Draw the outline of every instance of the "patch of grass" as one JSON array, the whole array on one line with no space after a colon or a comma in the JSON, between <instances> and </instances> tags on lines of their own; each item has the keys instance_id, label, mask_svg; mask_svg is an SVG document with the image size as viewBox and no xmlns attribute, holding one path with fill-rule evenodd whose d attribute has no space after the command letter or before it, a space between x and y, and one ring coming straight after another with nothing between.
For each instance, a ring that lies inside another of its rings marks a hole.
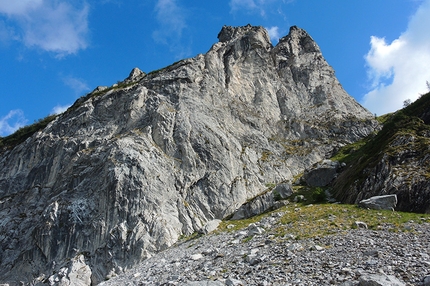
<instances>
[{"instance_id":1,"label":"patch of grass","mask_svg":"<svg viewBox=\"0 0 430 286\"><path fill-rule=\"evenodd\" d=\"M408 151L412 150L419 154L428 154L428 148L430 140L422 134L427 134L430 130L430 119L427 114L430 109L430 93L427 93L410 105L392 114L382 116L380 121L384 122L384 126L376 135L372 135L360 141L343 147L339 151L332 159L342 162L347 163L348 167L340 175L333 186L335 195L340 201L351 201L350 195L346 192L353 184L359 186L367 176L364 169L371 169L379 163L383 155L388 155L394 158L404 150ZM412 136L416 139L414 143L407 146L392 144L402 136Z\"/></svg>"},{"instance_id":2,"label":"patch of grass","mask_svg":"<svg viewBox=\"0 0 430 286\"><path fill-rule=\"evenodd\" d=\"M326 194L324 189L320 187L316 187L313 191L312 196L313 201L316 203L326 202L327 200Z\"/></svg>"},{"instance_id":3,"label":"patch of grass","mask_svg":"<svg viewBox=\"0 0 430 286\"><path fill-rule=\"evenodd\" d=\"M301 194L304 198L304 202L301 203L307 205L309 204L313 204L317 203L318 204L327 202L326 190L330 190L330 188L326 187L313 187L298 185L300 186L293 186L294 193L292 197L294 199L295 196L300 196Z\"/></svg>"},{"instance_id":4,"label":"patch of grass","mask_svg":"<svg viewBox=\"0 0 430 286\"><path fill-rule=\"evenodd\" d=\"M351 229L357 228L355 222L360 221L365 223L369 229L376 230L384 230L396 232L414 231L409 225L411 221L419 224L425 222L430 223L430 214L423 214L399 212L395 212L387 210L369 210L360 208L355 205L339 204L318 204L314 205L294 204L290 204L278 210L244 220L224 221L221 223L217 232L227 231L228 232L242 230L248 227L249 224L258 222L265 217L270 216L274 213L281 213L282 215L278 223L268 230L272 234L279 239L283 239L284 236L293 237L300 239L319 237L334 234L343 233Z\"/></svg>"},{"instance_id":5,"label":"patch of grass","mask_svg":"<svg viewBox=\"0 0 430 286\"><path fill-rule=\"evenodd\" d=\"M273 153L267 150L264 150L262 153L260 160L260 161L265 162L267 162L272 154Z\"/></svg>"},{"instance_id":6,"label":"patch of grass","mask_svg":"<svg viewBox=\"0 0 430 286\"><path fill-rule=\"evenodd\" d=\"M40 119L33 124L23 127L19 128L17 131L10 135L5 137L0 137L0 151L7 149L12 149L19 144L23 142L30 137L35 133L43 129L52 121L58 116L56 115L49 115L44 118Z\"/></svg>"}]
</instances>

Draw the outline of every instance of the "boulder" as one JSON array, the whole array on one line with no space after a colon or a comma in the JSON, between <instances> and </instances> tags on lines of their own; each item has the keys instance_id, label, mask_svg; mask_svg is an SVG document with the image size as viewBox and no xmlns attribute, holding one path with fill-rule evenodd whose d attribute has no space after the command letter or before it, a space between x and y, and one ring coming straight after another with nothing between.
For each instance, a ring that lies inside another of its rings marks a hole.
<instances>
[{"instance_id":1,"label":"boulder","mask_svg":"<svg viewBox=\"0 0 430 286\"><path fill-rule=\"evenodd\" d=\"M430 286L430 275L425 277L424 276L423 282L423 286Z\"/></svg>"},{"instance_id":2,"label":"boulder","mask_svg":"<svg viewBox=\"0 0 430 286\"><path fill-rule=\"evenodd\" d=\"M199 232L203 234L207 234L217 229L219 225L221 222L221 220L217 219L213 219L215 220L208 221L202 228Z\"/></svg>"},{"instance_id":3,"label":"boulder","mask_svg":"<svg viewBox=\"0 0 430 286\"><path fill-rule=\"evenodd\" d=\"M268 192L254 198L248 202L240 206L238 210L233 214L232 220L238 220L248 218L265 212L272 209L274 204L274 198L272 192Z\"/></svg>"},{"instance_id":4,"label":"boulder","mask_svg":"<svg viewBox=\"0 0 430 286\"><path fill-rule=\"evenodd\" d=\"M397 204L397 195L393 194L391 195L375 196L368 199L367 199L360 201L358 205L363 208L381 210L381 209L390 210L394 210Z\"/></svg>"},{"instance_id":5,"label":"boulder","mask_svg":"<svg viewBox=\"0 0 430 286\"><path fill-rule=\"evenodd\" d=\"M285 199L289 198L293 194L293 190L291 185L289 184L284 183L277 185L272 191L273 195L275 199Z\"/></svg>"},{"instance_id":6,"label":"boulder","mask_svg":"<svg viewBox=\"0 0 430 286\"><path fill-rule=\"evenodd\" d=\"M338 171L340 167L339 162L335 161L327 160L323 160L313 167L305 171L301 179L302 183L303 183L309 186L316 187L321 187L329 185L337 176Z\"/></svg>"},{"instance_id":7,"label":"boulder","mask_svg":"<svg viewBox=\"0 0 430 286\"><path fill-rule=\"evenodd\" d=\"M405 286L406 284L398 280L395 276L383 274L366 274L361 276L359 282L358 286L388 286L386 285L393 286Z\"/></svg>"}]
</instances>

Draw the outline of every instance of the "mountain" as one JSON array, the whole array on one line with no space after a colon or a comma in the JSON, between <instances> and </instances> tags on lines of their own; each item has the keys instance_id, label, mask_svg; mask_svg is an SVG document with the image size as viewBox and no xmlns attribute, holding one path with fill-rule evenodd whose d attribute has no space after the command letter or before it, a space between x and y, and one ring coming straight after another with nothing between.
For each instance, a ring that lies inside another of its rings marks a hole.
<instances>
[{"instance_id":1,"label":"mountain","mask_svg":"<svg viewBox=\"0 0 430 286\"><path fill-rule=\"evenodd\" d=\"M13 285L44 282L80 285L96 284L135 265L152 254L169 247L183 235L188 235L200 230L206 222L231 216L241 205L273 186L289 181L317 162L330 157L343 146L361 139L379 130L380 126L373 116L344 91L314 40L302 28L291 27L289 33L273 46L265 29L248 25L243 27L223 27L216 42L208 52L147 74L135 68L123 82L107 87L99 87L89 94L79 99L64 113L41 123L40 129L21 130L20 135L2 138L0 164L0 282Z\"/></svg>"},{"instance_id":2,"label":"mountain","mask_svg":"<svg viewBox=\"0 0 430 286\"><path fill-rule=\"evenodd\" d=\"M385 116L384 125L381 131L374 136L367 138L356 144L345 146L339 158L349 164L333 183L333 191L339 200L346 203L357 203L361 200L377 195L396 194L398 199L396 210L423 213L430 213L430 93L427 93L408 106L394 113Z\"/></svg>"}]
</instances>

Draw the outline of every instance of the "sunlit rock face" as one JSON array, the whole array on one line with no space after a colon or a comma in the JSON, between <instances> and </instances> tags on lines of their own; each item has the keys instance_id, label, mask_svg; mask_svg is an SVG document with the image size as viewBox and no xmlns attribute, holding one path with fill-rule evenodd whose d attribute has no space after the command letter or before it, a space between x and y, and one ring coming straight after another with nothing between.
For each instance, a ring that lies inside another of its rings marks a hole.
<instances>
[{"instance_id":1,"label":"sunlit rock face","mask_svg":"<svg viewBox=\"0 0 430 286\"><path fill-rule=\"evenodd\" d=\"M318 46L304 30L294 27L274 48L265 29L248 25L244 27L223 27L216 42L208 52L147 74L135 69L124 82L109 88L100 88L80 99L67 111L59 116L44 129L13 149L0 154L0 281L5 283L63 281L77 284L74 269L84 269L82 286L90 280L95 284L132 266L154 253L167 248L177 241L180 235L187 235L199 230L208 221L227 217L249 199L265 191L268 185L288 181L311 165L330 156L340 146L357 140L379 128L372 115L345 92L322 55Z\"/></svg>"}]
</instances>

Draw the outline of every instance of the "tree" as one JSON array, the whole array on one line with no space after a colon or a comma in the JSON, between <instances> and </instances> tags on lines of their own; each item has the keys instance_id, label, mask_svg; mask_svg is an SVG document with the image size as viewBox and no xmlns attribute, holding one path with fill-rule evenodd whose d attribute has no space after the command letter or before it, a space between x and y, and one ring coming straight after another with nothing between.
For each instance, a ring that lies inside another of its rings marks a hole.
<instances>
[{"instance_id":1,"label":"tree","mask_svg":"<svg viewBox=\"0 0 430 286\"><path fill-rule=\"evenodd\" d=\"M412 101L410 100L412 99L408 99L403 102L403 107L406 107L410 105Z\"/></svg>"}]
</instances>

